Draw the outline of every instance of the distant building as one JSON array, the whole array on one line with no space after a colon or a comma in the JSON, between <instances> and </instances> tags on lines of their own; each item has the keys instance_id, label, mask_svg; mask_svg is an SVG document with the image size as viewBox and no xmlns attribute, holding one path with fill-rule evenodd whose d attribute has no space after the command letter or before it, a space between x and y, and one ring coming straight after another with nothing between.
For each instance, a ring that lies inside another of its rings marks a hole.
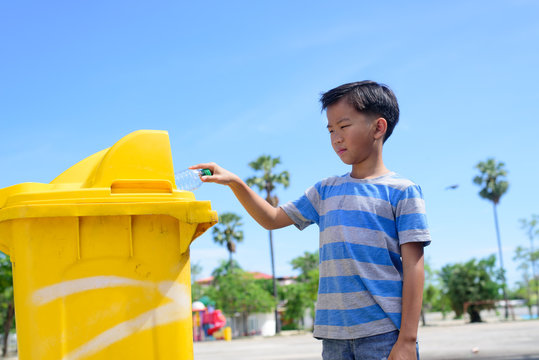
<instances>
[{"instance_id":1,"label":"distant building","mask_svg":"<svg viewBox=\"0 0 539 360\"><path fill-rule=\"evenodd\" d=\"M277 277L276 279L278 284L282 286L286 286L296 282L295 281L296 277L290 276L287 276L283 277ZM254 279L266 279L271 280L273 276L260 272L246 272L248 273L252 275L253 275ZM212 282L214 278L213 276L211 276L195 281L195 283L196 283L202 286L202 287L211 285Z\"/></svg>"}]
</instances>

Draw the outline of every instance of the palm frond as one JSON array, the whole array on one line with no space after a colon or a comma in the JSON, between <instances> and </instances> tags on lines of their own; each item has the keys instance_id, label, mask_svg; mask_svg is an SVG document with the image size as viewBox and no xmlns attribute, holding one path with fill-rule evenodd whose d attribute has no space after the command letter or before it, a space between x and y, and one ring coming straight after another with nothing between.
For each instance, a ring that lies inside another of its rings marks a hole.
<instances>
[{"instance_id":1,"label":"palm frond","mask_svg":"<svg viewBox=\"0 0 539 360\"><path fill-rule=\"evenodd\" d=\"M481 197L491 201L495 204L498 204L501 198L507 191L509 187L509 182L503 179L507 176L507 171L504 169L505 163L501 162L497 162L493 157L484 162L480 162L475 166L481 173L473 178L474 183L482 187L479 193Z\"/></svg>"}]
</instances>

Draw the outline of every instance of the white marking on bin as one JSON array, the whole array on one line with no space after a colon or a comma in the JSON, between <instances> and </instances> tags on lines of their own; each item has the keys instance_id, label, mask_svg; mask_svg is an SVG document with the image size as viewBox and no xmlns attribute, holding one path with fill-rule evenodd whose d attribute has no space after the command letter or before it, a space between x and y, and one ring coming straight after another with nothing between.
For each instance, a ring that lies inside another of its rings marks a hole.
<instances>
[{"instance_id":1,"label":"white marking on bin","mask_svg":"<svg viewBox=\"0 0 539 360\"><path fill-rule=\"evenodd\" d=\"M66 297L70 295L90 290L117 287L131 286L134 287L149 287L154 288L155 284L148 281L142 281L116 276L98 276L66 281L61 283L52 285L38 290L33 293L33 300L36 305L44 305L59 298Z\"/></svg>"},{"instance_id":2,"label":"white marking on bin","mask_svg":"<svg viewBox=\"0 0 539 360\"><path fill-rule=\"evenodd\" d=\"M40 289L34 292L33 301L38 305L43 305L60 298L86 291L108 288L130 286L152 288L157 288L162 295L173 301L141 314L134 318L123 322L103 332L63 357L62 360L76 360L85 358L98 352L117 342L130 336L137 332L146 330L180 320L191 316L191 308L189 290L186 286L172 281L162 281L158 283L147 281L141 281L115 276L99 276L67 281Z\"/></svg>"}]
</instances>

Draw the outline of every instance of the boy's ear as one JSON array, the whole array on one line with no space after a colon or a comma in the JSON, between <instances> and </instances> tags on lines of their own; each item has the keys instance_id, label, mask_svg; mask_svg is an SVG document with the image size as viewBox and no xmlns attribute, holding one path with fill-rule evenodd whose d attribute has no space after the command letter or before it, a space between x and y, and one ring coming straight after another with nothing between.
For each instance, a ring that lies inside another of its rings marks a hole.
<instances>
[{"instance_id":1,"label":"boy's ear","mask_svg":"<svg viewBox=\"0 0 539 360\"><path fill-rule=\"evenodd\" d=\"M375 119L375 130L374 135L375 139L379 139L384 137L387 130L387 120L384 118L380 117L380 118Z\"/></svg>"}]
</instances>

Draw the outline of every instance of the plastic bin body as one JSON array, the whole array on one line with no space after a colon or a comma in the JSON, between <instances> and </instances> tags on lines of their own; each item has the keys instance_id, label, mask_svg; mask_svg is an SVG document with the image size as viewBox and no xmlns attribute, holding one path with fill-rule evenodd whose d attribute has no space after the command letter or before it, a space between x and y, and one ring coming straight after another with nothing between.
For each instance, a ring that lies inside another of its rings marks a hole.
<instances>
[{"instance_id":1,"label":"plastic bin body","mask_svg":"<svg viewBox=\"0 0 539 360\"><path fill-rule=\"evenodd\" d=\"M59 360L92 359L193 359L189 246L192 241L218 220L207 201L196 201L191 193L174 190L173 173L167 134L163 132L141 131L132 134L118 143L115 147L133 146L141 151L153 151L155 164L145 167L140 165L141 158L123 162L114 153L114 147L74 166L81 182L61 182L78 177L69 170L51 184L23 184L0 190L0 249L11 257L13 268L19 359ZM106 181L99 174L101 166L113 165L116 160L123 163L112 167L116 180ZM121 166L130 169L140 167L139 175L144 179L136 179L137 171L124 171L128 176L122 178ZM154 139L163 150L150 150L153 143L147 139ZM158 160L164 152L166 159Z\"/></svg>"}]
</instances>

